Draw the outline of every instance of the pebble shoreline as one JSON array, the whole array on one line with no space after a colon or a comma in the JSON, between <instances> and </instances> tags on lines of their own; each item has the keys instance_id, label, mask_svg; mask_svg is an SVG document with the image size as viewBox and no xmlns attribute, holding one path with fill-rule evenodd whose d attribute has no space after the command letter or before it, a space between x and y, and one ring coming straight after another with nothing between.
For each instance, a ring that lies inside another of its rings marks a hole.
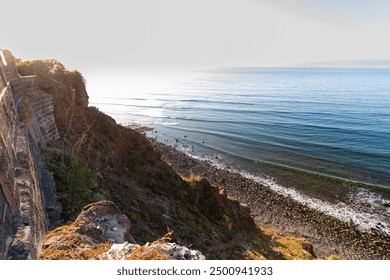
<instances>
[{"instance_id":1,"label":"pebble shoreline","mask_svg":"<svg viewBox=\"0 0 390 280\"><path fill-rule=\"evenodd\" d=\"M158 147L164 159L180 174L185 176L196 175L201 176L209 180L214 186L223 187L228 195L235 198L249 206L253 217L258 226L272 228L284 234L305 238L313 244L317 256L325 258L333 254L338 255L345 259L373 259L377 260L390 259L390 237L381 234L361 232L352 223L343 221L315 210L292 199L274 191L260 183L245 177L238 173L232 172L226 169L217 168L207 161L196 159L164 143L156 142Z\"/></svg>"}]
</instances>

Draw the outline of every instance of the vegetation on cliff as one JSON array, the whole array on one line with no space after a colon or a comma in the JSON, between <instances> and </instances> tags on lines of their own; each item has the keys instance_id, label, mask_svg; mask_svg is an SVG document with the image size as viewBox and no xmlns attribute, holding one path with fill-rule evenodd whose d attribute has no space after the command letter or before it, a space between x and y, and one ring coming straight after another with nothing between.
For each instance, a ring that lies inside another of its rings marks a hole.
<instances>
[{"instance_id":1,"label":"vegetation on cliff","mask_svg":"<svg viewBox=\"0 0 390 280\"><path fill-rule=\"evenodd\" d=\"M304 240L283 237L273 232L265 232L259 229L251 217L249 208L235 200L229 199L223 190L212 186L207 180L200 178L191 178L187 181L180 176L164 161L155 146L138 132L117 124L112 118L100 112L97 108L89 107L84 78L79 72L67 70L62 64L54 60L18 62L18 70L23 75L38 75L40 88L52 94L54 101L54 111L57 125L61 138L50 144L45 153L47 164L55 176L57 192L63 208L65 221L73 221L84 206L90 202L108 199L114 202L132 223L131 235L137 243L142 244L154 241L169 231L173 231L179 244L193 247L201 251L208 259L285 259L296 258L309 259L314 258L312 250ZM67 227L81 226L77 224L71 224L48 234L48 239L67 231ZM108 246L102 241L98 251ZM58 259L58 252L51 251L49 255L55 255Z\"/></svg>"},{"instance_id":2,"label":"vegetation on cliff","mask_svg":"<svg viewBox=\"0 0 390 280\"><path fill-rule=\"evenodd\" d=\"M81 73L77 71L71 71L67 70L63 64L56 60L52 59L48 60L19 61L18 60L17 65L18 72L23 76L34 75L38 75L40 87L46 89L50 89L54 95L59 91L67 87L69 89L74 90L86 87L85 86L85 80Z\"/></svg>"}]
</instances>

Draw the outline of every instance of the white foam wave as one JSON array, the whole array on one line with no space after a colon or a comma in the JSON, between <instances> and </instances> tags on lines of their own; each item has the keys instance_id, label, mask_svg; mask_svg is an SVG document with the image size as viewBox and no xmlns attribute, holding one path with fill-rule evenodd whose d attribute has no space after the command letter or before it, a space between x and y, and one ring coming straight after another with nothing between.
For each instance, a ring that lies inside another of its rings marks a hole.
<instances>
[{"instance_id":1,"label":"white foam wave","mask_svg":"<svg viewBox=\"0 0 390 280\"><path fill-rule=\"evenodd\" d=\"M370 231L374 231L390 235L390 230L388 224L383 220L389 220L378 213L372 212L365 212L360 209L356 209L352 205L348 205L344 203L335 204L305 195L294 189L284 187L274 181L247 173L240 173L245 177L255 181L263 185L284 196L293 198L296 201L311 208L319 211L323 213L334 217L346 222L351 222L361 230L368 232ZM356 198L364 198L367 196L363 195L360 189L357 194Z\"/></svg>"},{"instance_id":2,"label":"white foam wave","mask_svg":"<svg viewBox=\"0 0 390 280\"><path fill-rule=\"evenodd\" d=\"M161 121L161 125L166 126L176 126L180 123L174 122L163 121L162 123Z\"/></svg>"}]
</instances>

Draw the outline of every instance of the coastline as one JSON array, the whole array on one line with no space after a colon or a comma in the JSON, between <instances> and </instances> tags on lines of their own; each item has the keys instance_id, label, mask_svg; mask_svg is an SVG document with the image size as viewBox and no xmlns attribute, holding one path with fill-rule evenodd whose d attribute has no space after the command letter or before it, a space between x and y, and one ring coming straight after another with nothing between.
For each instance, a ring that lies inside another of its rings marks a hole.
<instances>
[{"instance_id":1,"label":"coastline","mask_svg":"<svg viewBox=\"0 0 390 280\"><path fill-rule=\"evenodd\" d=\"M326 206L326 203L318 199L307 201L298 201L293 194L287 195L266 184L272 184L272 180L259 180L259 177L254 177L249 174L241 174L213 164L211 162L195 158L164 143L155 142L163 157L179 174L184 176L197 175L205 178L215 186L224 188L227 194L250 207L252 216L259 227L273 229L283 233L305 238L313 244L317 256L326 257L333 254L341 256L346 259L390 259L390 236L379 229L389 226L380 223L362 230L361 225L355 223L352 217L349 221L336 216L340 209L334 207L335 213L325 213L316 209L318 205L312 203L316 202ZM346 216L355 214L347 212ZM274 186L278 186L277 182L273 182Z\"/></svg>"}]
</instances>

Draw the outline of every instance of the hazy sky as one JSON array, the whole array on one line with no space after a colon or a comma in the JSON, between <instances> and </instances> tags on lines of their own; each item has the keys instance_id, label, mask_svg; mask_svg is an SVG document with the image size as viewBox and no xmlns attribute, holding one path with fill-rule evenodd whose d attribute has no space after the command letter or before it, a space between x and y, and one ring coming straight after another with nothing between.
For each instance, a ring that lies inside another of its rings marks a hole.
<instances>
[{"instance_id":1,"label":"hazy sky","mask_svg":"<svg viewBox=\"0 0 390 280\"><path fill-rule=\"evenodd\" d=\"M164 67L260 66L293 66L322 62L330 64L353 60L390 60L390 0L134 0L86 1L76 0L58 1L48 0L18 1L2 1L0 8L1 20L4 26L1 28L0 47L9 49L17 56L23 59L44 58L58 58L69 68L78 69L87 75L112 69Z\"/></svg>"}]
</instances>

